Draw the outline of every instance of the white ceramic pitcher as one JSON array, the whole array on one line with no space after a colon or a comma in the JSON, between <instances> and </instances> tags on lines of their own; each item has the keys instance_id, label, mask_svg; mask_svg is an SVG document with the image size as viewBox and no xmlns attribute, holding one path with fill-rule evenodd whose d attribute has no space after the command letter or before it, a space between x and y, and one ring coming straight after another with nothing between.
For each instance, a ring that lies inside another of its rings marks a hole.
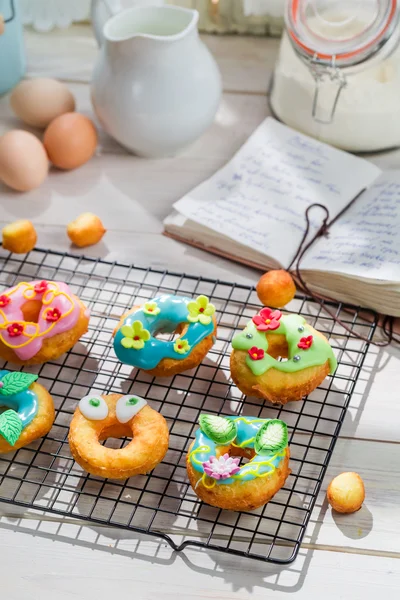
<instances>
[{"instance_id":1,"label":"white ceramic pitcher","mask_svg":"<svg viewBox=\"0 0 400 600\"><path fill-rule=\"evenodd\" d=\"M199 37L197 27L198 11L165 5L129 8L106 21L103 32L105 40L93 74L92 87L92 100L95 111L105 130L130 151L146 157L157 157L173 155L195 140L213 121L221 96L221 77L214 59Z\"/></svg>"}]
</instances>

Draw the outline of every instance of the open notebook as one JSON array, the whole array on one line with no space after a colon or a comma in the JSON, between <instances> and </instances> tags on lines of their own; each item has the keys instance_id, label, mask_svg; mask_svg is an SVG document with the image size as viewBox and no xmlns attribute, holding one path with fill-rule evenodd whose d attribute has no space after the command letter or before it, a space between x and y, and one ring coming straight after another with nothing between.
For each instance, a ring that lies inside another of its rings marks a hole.
<instances>
[{"instance_id":1,"label":"open notebook","mask_svg":"<svg viewBox=\"0 0 400 600\"><path fill-rule=\"evenodd\" d=\"M331 222L357 197L355 201L329 229L329 237L319 238L306 253L301 262L301 274L311 289L337 300L359 304L389 315L400 316L400 170L382 171L368 161L321 143L268 118L258 128L227 165L176 203L174 212L164 220L165 234L260 269L288 268L296 254L306 226L305 211L311 204L320 203L328 207ZM317 232L325 213L319 208L312 208L310 235Z\"/></svg>"}]
</instances>

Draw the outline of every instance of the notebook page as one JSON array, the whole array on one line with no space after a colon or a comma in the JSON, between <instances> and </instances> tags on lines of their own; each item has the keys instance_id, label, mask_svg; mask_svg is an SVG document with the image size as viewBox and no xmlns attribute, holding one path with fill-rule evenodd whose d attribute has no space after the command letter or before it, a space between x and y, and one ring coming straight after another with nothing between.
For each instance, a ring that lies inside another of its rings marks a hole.
<instances>
[{"instance_id":1,"label":"notebook page","mask_svg":"<svg viewBox=\"0 0 400 600\"><path fill-rule=\"evenodd\" d=\"M257 129L228 164L210 178L174 204L174 208L186 217L253 249L273 258L285 266L289 265L301 240L305 226L305 210L311 204L317 202L327 205L332 218L354 197L377 177L381 170L365 160L333 148L295 131L268 117ZM314 227L321 224L313 221ZM319 216L316 211L314 218Z\"/></svg>"},{"instance_id":2,"label":"notebook page","mask_svg":"<svg viewBox=\"0 0 400 600\"><path fill-rule=\"evenodd\" d=\"M400 171L385 171L341 218L332 227L329 232L329 237L317 241L304 258L301 266L302 270L314 270L344 273L369 279L376 279L391 282L400 282Z\"/></svg>"}]
</instances>

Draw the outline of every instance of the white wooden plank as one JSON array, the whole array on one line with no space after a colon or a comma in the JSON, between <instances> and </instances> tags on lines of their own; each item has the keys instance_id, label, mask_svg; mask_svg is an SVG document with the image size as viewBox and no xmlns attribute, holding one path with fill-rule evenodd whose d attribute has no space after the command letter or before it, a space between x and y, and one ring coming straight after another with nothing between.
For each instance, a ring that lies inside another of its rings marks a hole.
<instances>
[{"instance_id":1,"label":"white wooden plank","mask_svg":"<svg viewBox=\"0 0 400 600\"><path fill-rule=\"evenodd\" d=\"M81 249L71 245L65 231L65 227L37 225L33 218L38 234L38 247L45 248L82 255L146 267L150 265L156 268L196 275L249 285L253 285L258 278L258 274L254 271L218 257L213 257L211 261L208 253L182 244L159 234L143 232L129 232L118 230L109 230L99 244ZM7 223L0 221L0 228Z\"/></svg>"},{"instance_id":2,"label":"white wooden plank","mask_svg":"<svg viewBox=\"0 0 400 600\"><path fill-rule=\"evenodd\" d=\"M224 37L207 35L202 38L215 57L222 73L224 91L233 91L266 95L270 79L276 59L280 43L280 39L263 37L259 38L252 36L228 36Z\"/></svg>"},{"instance_id":3,"label":"white wooden plank","mask_svg":"<svg viewBox=\"0 0 400 600\"><path fill-rule=\"evenodd\" d=\"M316 547L331 547L367 549L373 553L386 552L396 553L400 557L400 506L397 500L400 493L399 445L395 443L390 444L386 443L347 439L340 439L335 448L306 536L306 542ZM344 471L355 471L363 478L366 491L366 500L359 512L349 515L342 515L332 511L326 500L326 490L331 479Z\"/></svg>"},{"instance_id":4,"label":"white wooden plank","mask_svg":"<svg viewBox=\"0 0 400 600\"><path fill-rule=\"evenodd\" d=\"M340 435L344 436L376 440L392 441L398 443L400 439L398 425L400 421L400 406L396 399L397 390L400 380L399 372L400 368L400 348L394 344L384 348L370 347L352 397Z\"/></svg>"},{"instance_id":5,"label":"white wooden plank","mask_svg":"<svg viewBox=\"0 0 400 600\"><path fill-rule=\"evenodd\" d=\"M28 75L34 77L41 76L61 78L67 81L79 81L86 82L90 81L93 67L98 51L90 26L86 25L75 25L67 30L54 30L47 34L39 34L31 30L26 30L25 36L28 58ZM257 38L249 36L221 36L202 35L203 40L214 55L220 68L225 90L265 94L279 45L279 40L270 38ZM51 53L46 52L51 46Z\"/></svg>"},{"instance_id":6,"label":"white wooden plank","mask_svg":"<svg viewBox=\"0 0 400 600\"><path fill-rule=\"evenodd\" d=\"M63 172L53 169L41 188L25 194L18 194L0 184L3 210L1 218L6 221L15 218L35 218L42 224L65 224L75 215L83 210L97 212L103 217L107 216L108 228L157 232L162 230L161 220L171 211L172 204L185 193L208 177L227 161L268 113L264 100L259 97L227 95L222 102L215 122L201 138L181 155L174 158L158 160L144 160L129 154L99 128L100 140L97 156L81 168L70 172ZM88 85L71 84L70 88L76 96L78 110L93 118ZM0 99L0 133L22 125L12 114L7 96Z\"/></svg>"},{"instance_id":7,"label":"white wooden plank","mask_svg":"<svg viewBox=\"0 0 400 600\"><path fill-rule=\"evenodd\" d=\"M70 28L63 30L56 29L46 34L42 34L30 29L25 29L25 40L28 66L27 71L29 77L53 77L67 81L81 81L86 83L90 81L94 62L98 52L97 45L89 25L74 25Z\"/></svg>"},{"instance_id":8,"label":"white wooden plank","mask_svg":"<svg viewBox=\"0 0 400 600\"><path fill-rule=\"evenodd\" d=\"M131 594L143 600L161 597L169 599L181 597L189 600L203 598L264 600L268 598L286 598L288 593L295 593L298 600L319 597L332 600L343 597L361 600L368 593L370 597L383 596L388 600L397 599L400 580L398 562L395 558L320 551L301 551L296 563L286 566L269 565L246 559L241 559L210 551L202 552L189 548L182 554L174 554L165 543L158 544L117 530L47 522L23 521L10 524L2 523L2 542L7 551L3 553L0 568L2 587L10 600L26 600L27 596L43 600L81 598L107 599L117 594Z\"/></svg>"}]
</instances>

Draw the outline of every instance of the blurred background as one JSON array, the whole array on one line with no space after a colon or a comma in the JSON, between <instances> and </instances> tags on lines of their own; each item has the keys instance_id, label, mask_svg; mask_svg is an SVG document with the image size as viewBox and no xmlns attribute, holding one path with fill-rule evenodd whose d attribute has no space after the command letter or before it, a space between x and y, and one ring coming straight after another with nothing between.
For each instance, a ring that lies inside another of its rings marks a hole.
<instances>
[{"instance_id":1,"label":"blurred background","mask_svg":"<svg viewBox=\"0 0 400 600\"><path fill-rule=\"evenodd\" d=\"M233 33L263 35L279 35L283 30L284 0L169 0L168 4L197 9L200 13L199 30L211 33ZM33 26L36 30L44 32L49 31L56 27L64 28L69 26L74 22L80 22L89 21L91 17L91 0L20 0L24 24ZM118 0L119 10L138 4L146 4L146 0Z\"/></svg>"}]
</instances>

